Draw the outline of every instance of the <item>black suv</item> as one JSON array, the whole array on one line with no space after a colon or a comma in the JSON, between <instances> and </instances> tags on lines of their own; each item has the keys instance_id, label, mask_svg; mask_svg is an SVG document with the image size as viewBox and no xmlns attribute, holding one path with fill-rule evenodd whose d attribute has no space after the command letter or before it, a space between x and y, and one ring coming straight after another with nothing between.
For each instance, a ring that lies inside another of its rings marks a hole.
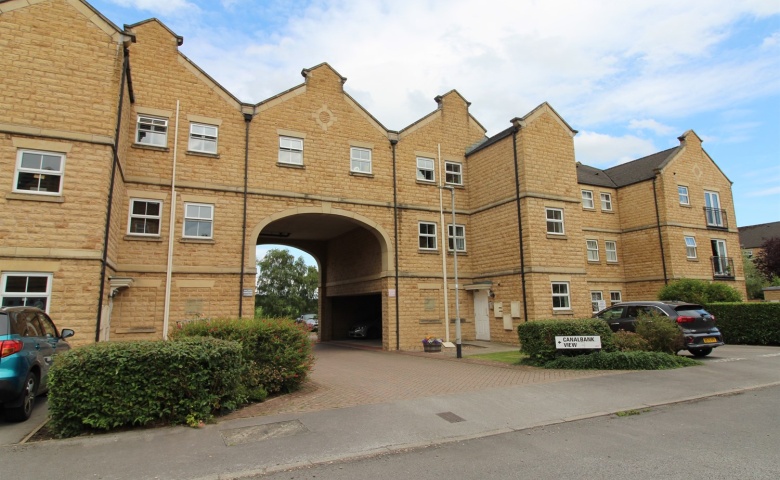
<instances>
[{"instance_id":1,"label":"black suv","mask_svg":"<svg viewBox=\"0 0 780 480\"><path fill-rule=\"evenodd\" d=\"M682 331L686 348L693 356L702 357L709 355L714 347L724 345L721 333L715 325L715 317L709 313L700 305L690 303L673 301L635 301L618 303L595 314L594 317L599 318L607 322L613 331L624 330L634 332L637 318L641 313L657 313L674 319Z\"/></svg>"},{"instance_id":2,"label":"black suv","mask_svg":"<svg viewBox=\"0 0 780 480\"><path fill-rule=\"evenodd\" d=\"M32 307L2 307L0 311L0 406L4 407L6 421L25 421L30 417L36 396L48 389L48 371L56 355L71 348L65 339L75 334L73 330L63 329L60 333L45 311Z\"/></svg>"}]
</instances>

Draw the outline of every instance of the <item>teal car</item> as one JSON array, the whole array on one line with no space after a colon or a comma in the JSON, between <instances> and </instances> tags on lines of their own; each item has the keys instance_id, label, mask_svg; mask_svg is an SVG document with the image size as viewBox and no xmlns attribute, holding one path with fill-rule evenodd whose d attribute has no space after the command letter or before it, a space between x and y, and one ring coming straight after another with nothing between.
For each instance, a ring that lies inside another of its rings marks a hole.
<instances>
[{"instance_id":1,"label":"teal car","mask_svg":"<svg viewBox=\"0 0 780 480\"><path fill-rule=\"evenodd\" d=\"M48 315L42 310L32 307L2 307L0 311L0 405L4 410L4 416L7 421L20 422L27 420L31 415L36 397L48 390L48 372L56 355L71 348L66 339L74 335L74 330L64 328L60 334Z\"/></svg>"}]
</instances>

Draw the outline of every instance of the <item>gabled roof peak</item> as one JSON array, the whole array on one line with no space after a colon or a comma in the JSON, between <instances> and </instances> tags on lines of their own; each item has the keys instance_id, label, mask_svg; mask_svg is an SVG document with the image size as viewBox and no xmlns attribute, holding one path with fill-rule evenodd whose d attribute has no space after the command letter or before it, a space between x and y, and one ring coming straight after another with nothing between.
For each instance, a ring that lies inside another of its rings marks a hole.
<instances>
[{"instance_id":1,"label":"gabled roof peak","mask_svg":"<svg viewBox=\"0 0 780 480\"><path fill-rule=\"evenodd\" d=\"M154 17L148 19L129 25L125 24L124 26L125 30L129 30L134 28L151 22L155 22L165 29L167 31L175 38L177 42L177 46L182 46L184 38L171 30L165 23L158 19Z\"/></svg>"},{"instance_id":2,"label":"gabled roof peak","mask_svg":"<svg viewBox=\"0 0 780 480\"><path fill-rule=\"evenodd\" d=\"M306 68L302 69L301 74L303 77L308 79L310 73L318 69L325 67L327 68L340 78L342 85L347 81L347 78L343 76L337 71L327 62L323 62L310 68Z\"/></svg>"},{"instance_id":3,"label":"gabled roof peak","mask_svg":"<svg viewBox=\"0 0 780 480\"><path fill-rule=\"evenodd\" d=\"M434 99L440 107L445 97L449 96L453 94L457 95L459 97L466 103L467 107L471 105L471 102L470 102L463 97L463 95L459 93L456 89L453 89L444 94L436 96Z\"/></svg>"}]
</instances>

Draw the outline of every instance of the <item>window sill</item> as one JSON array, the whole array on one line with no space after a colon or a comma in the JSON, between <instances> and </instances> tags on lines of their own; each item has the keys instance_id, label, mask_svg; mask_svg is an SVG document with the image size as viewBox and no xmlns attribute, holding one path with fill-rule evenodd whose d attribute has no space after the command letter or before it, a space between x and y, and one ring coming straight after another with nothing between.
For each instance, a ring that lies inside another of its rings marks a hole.
<instances>
[{"instance_id":1,"label":"window sill","mask_svg":"<svg viewBox=\"0 0 780 480\"><path fill-rule=\"evenodd\" d=\"M588 264L597 265L601 264L600 260L588 260L587 262Z\"/></svg>"},{"instance_id":2,"label":"window sill","mask_svg":"<svg viewBox=\"0 0 780 480\"><path fill-rule=\"evenodd\" d=\"M442 320L438 319L420 319L419 322L419 324L441 324L443 323Z\"/></svg>"},{"instance_id":3,"label":"window sill","mask_svg":"<svg viewBox=\"0 0 780 480\"><path fill-rule=\"evenodd\" d=\"M438 249L418 249L418 253L421 254L439 254L439 253Z\"/></svg>"},{"instance_id":4,"label":"window sill","mask_svg":"<svg viewBox=\"0 0 780 480\"><path fill-rule=\"evenodd\" d=\"M429 181L416 179L416 182L418 185L437 186L436 182L434 181Z\"/></svg>"},{"instance_id":5,"label":"window sill","mask_svg":"<svg viewBox=\"0 0 780 480\"><path fill-rule=\"evenodd\" d=\"M590 211L594 212L596 211L595 207L587 207L583 206L582 209L584 211Z\"/></svg>"},{"instance_id":6,"label":"window sill","mask_svg":"<svg viewBox=\"0 0 780 480\"><path fill-rule=\"evenodd\" d=\"M692 208L692 205L688 204L680 204L679 203L680 207L688 208Z\"/></svg>"},{"instance_id":7,"label":"window sill","mask_svg":"<svg viewBox=\"0 0 780 480\"><path fill-rule=\"evenodd\" d=\"M609 265L619 265L619 261L607 261L606 264Z\"/></svg>"},{"instance_id":8,"label":"window sill","mask_svg":"<svg viewBox=\"0 0 780 480\"><path fill-rule=\"evenodd\" d=\"M286 168L299 169L303 170L305 167L304 165L292 164L280 162L277 162L277 166Z\"/></svg>"},{"instance_id":9,"label":"window sill","mask_svg":"<svg viewBox=\"0 0 780 480\"><path fill-rule=\"evenodd\" d=\"M221 158L219 154L210 153L206 152L201 152L188 150L184 153L187 155L205 157L210 158L217 159Z\"/></svg>"},{"instance_id":10,"label":"window sill","mask_svg":"<svg viewBox=\"0 0 780 480\"><path fill-rule=\"evenodd\" d=\"M465 189L465 186L462 184L457 184L447 183L445 182L444 186L445 188L449 187L453 187L457 189Z\"/></svg>"},{"instance_id":11,"label":"window sill","mask_svg":"<svg viewBox=\"0 0 780 480\"><path fill-rule=\"evenodd\" d=\"M687 258L685 259L689 262L693 262L698 263L699 261L699 259L697 258Z\"/></svg>"},{"instance_id":12,"label":"window sill","mask_svg":"<svg viewBox=\"0 0 780 480\"><path fill-rule=\"evenodd\" d=\"M549 239L566 240L567 240L567 238L565 234L555 234L547 233L546 237Z\"/></svg>"},{"instance_id":13,"label":"window sill","mask_svg":"<svg viewBox=\"0 0 780 480\"><path fill-rule=\"evenodd\" d=\"M601 213L609 214L613 214L615 213L614 210L603 210L602 208Z\"/></svg>"},{"instance_id":14,"label":"window sill","mask_svg":"<svg viewBox=\"0 0 780 480\"><path fill-rule=\"evenodd\" d=\"M460 256L466 256L468 255L468 251L457 251L457 255ZM448 256L453 256L453 251L449 250L448 251Z\"/></svg>"},{"instance_id":15,"label":"window sill","mask_svg":"<svg viewBox=\"0 0 780 480\"><path fill-rule=\"evenodd\" d=\"M143 144L136 143L132 143L132 148L148 150L164 152L168 152L171 150L167 147L163 147Z\"/></svg>"},{"instance_id":16,"label":"window sill","mask_svg":"<svg viewBox=\"0 0 780 480\"><path fill-rule=\"evenodd\" d=\"M554 315L573 315L574 313L572 309L561 309L559 310L553 310L552 313Z\"/></svg>"},{"instance_id":17,"label":"window sill","mask_svg":"<svg viewBox=\"0 0 780 480\"><path fill-rule=\"evenodd\" d=\"M185 243L204 244L214 244L216 243L214 239L212 238L193 238L183 237L179 239L180 244L181 243Z\"/></svg>"},{"instance_id":18,"label":"window sill","mask_svg":"<svg viewBox=\"0 0 780 480\"><path fill-rule=\"evenodd\" d=\"M122 238L127 241L137 241L158 242L162 242L162 237L158 235L156 236L147 236L127 234Z\"/></svg>"},{"instance_id":19,"label":"window sill","mask_svg":"<svg viewBox=\"0 0 780 480\"><path fill-rule=\"evenodd\" d=\"M372 178L374 177L373 173L355 172L351 171L349 172L350 176L361 177L368 178Z\"/></svg>"},{"instance_id":20,"label":"window sill","mask_svg":"<svg viewBox=\"0 0 780 480\"><path fill-rule=\"evenodd\" d=\"M8 200L37 201L41 202L58 203L64 203L65 200L63 196L59 195L46 195L31 193L20 193L14 192L6 194L5 198Z\"/></svg>"}]
</instances>

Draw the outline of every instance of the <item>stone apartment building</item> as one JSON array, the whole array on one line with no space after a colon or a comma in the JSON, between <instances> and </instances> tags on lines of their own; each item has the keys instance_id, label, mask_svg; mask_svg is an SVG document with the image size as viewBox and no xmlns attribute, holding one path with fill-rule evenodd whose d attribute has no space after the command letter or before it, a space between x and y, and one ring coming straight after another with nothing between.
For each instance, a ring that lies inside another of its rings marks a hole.
<instances>
[{"instance_id":1,"label":"stone apartment building","mask_svg":"<svg viewBox=\"0 0 780 480\"><path fill-rule=\"evenodd\" d=\"M507 129L491 137L469 111L469 102L454 90L435 98L431 113L399 131L389 130L343 90L346 79L326 63L302 70L302 83L254 105L235 98L178 50L184 40L155 19L119 28L81 0L0 0L0 286L3 305L36 304L46 309L60 325L76 329L78 342L164 338L179 320L253 315L256 244L282 244L304 249L317 259L320 272L320 337L324 341L343 338L352 322L381 318L384 349L416 349L426 334L455 338L453 322L459 310L464 338L516 342L517 324L538 319L590 317L593 310L616 301L653 298L664 282L684 277L724 281L745 292L730 181L701 147L701 140L692 130L681 136L679 146L605 171L576 163L572 129L548 103L512 121Z\"/></svg>"}]
</instances>

